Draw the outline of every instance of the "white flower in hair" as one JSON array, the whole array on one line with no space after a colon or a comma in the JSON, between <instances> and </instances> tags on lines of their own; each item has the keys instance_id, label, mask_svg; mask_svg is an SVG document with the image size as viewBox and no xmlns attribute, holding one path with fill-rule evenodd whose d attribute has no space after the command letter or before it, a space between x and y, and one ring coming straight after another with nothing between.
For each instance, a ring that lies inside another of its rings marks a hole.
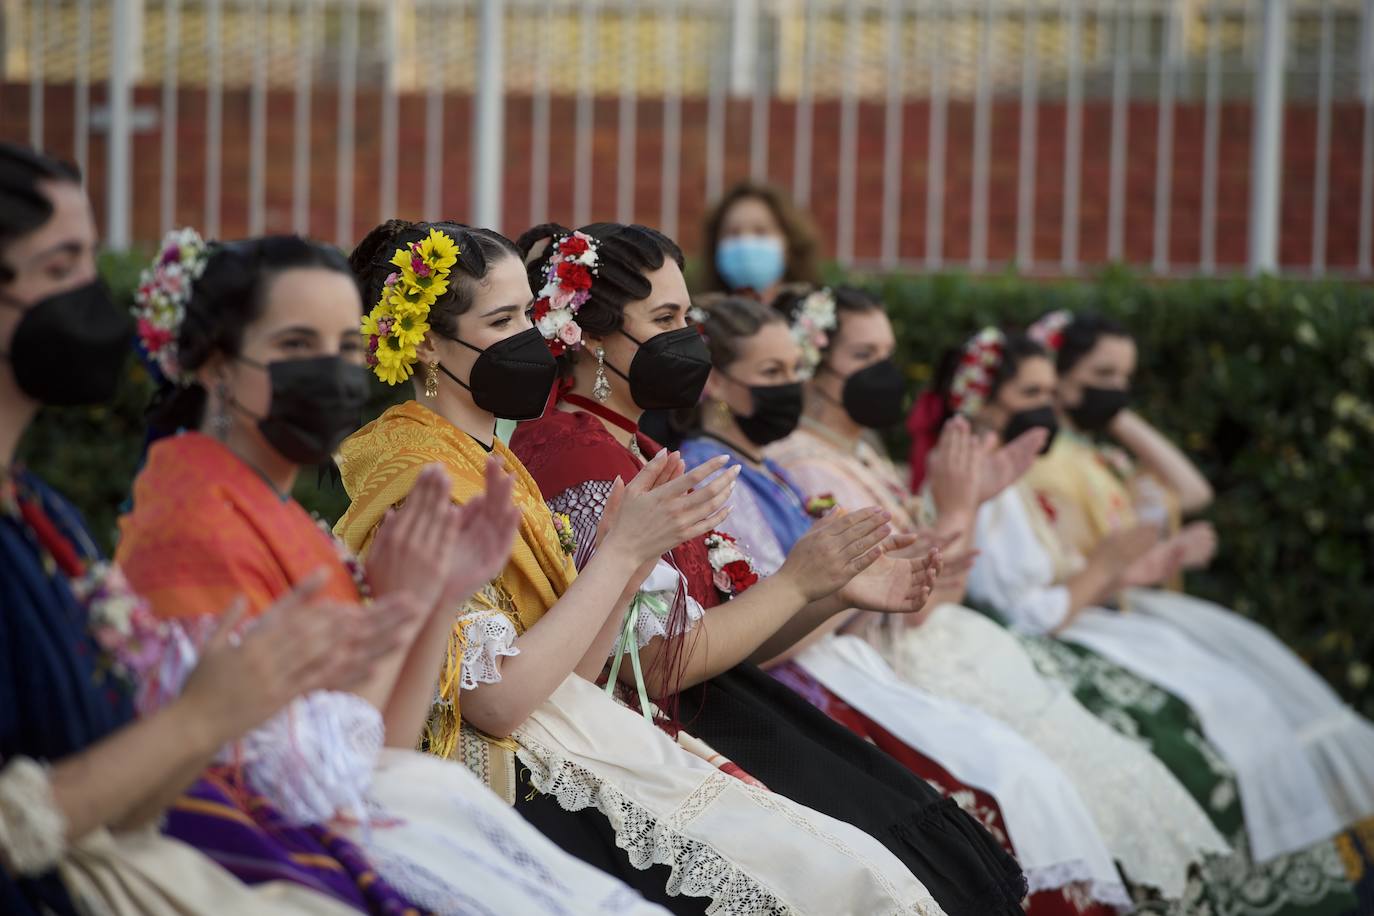
<instances>
[{"instance_id":1,"label":"white flower in hair","mask_svg":"<svg viewBox=\"0 0 1374 916\"><path fill-rule=\"evenodd\" d=\"M803 378L809 378L821 361L822 351L828 343L828 333L836 328L837 323L835 298L829 288L821 288L809 294L802 300L795 313L790 328L791 334L803 353Z\"/></svg>"}]
</instances>

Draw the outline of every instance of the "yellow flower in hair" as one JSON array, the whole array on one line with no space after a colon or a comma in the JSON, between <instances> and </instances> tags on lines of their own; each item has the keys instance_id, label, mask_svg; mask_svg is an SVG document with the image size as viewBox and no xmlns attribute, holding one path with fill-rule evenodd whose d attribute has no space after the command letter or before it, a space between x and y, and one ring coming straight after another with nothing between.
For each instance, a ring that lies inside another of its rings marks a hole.
<instances>
[{"instance_id":1,"label":"yellow flower in hair","mask_svg":"<svg viewBox=\"0 0 1374 916\"><path fill-rule=\"evenodd\" d=\"M366 344L366 361L378 378L392 385L411 377L418 357L417 349L430 329L427 319L432 305L448 290L448 277L457 260L459 249L451 237L435 228L425 238L397 249L389 262L398 269L388 276L377 302L361 323L360 330Z\"/></svg>"},{"instance_id":2,"label":"yellow flower in hair","mask_svg":"<svg viewBox=\"0 0 1374 916\"><path fill-rule=\"evenodd\" d=\"M429 324L421 317L416 317L409 315L398 315L392 327L392 336L396 338L402 346L414 348L419 345L430 328Z\"/></svg>"},{"instance_id":3,"label":"yellow flower in hair","mask_svg":"<svg viewBox=\"0 0 1374 916\"><path fill-rule=\"evenodd\" d=\"M385 300L394 314L425 317L437 298L447 290L447 280L442 277L431 281L428 288L409 284L404 278L397 282L390 290Z\"/></svg>"},{"instance_id":4,"label":"yellow flower in hair","mask_svg":"<svg viewBox=\"0 0 1374 916\"><path fill-rule=\"evenodd\" d=\"M420 242L420 256L435 270L449 270L455 265L459 250L457 245L450 237L436 229L431 228L429 236Z\"/></svg>"}]
</instances>

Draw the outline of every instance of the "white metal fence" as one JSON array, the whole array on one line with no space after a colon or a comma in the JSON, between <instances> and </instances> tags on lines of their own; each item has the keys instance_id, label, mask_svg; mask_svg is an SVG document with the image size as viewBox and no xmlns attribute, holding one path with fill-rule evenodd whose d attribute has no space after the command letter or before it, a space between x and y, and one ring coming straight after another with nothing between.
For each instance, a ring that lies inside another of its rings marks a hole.
<instances>
[{"instance_id":1,"label":"white metal fence","mask_svg":"<svg viewBox=\"0 0 1374 916\"><path fill-rule=\"evenodd\" d=\"M107 243L124 247L184 219L190 197L200 200L194 216L208 233L288 228L352 243L366 223L409 209L515 230L549 218L579 223L598 215L657 224L673 235L691 234L702 207L739 174L777 181L818 214L840 262L925 269L951 266L1076 272L1097 261L1130 261L1161 274L1247 269L1374 276L1374 0L481 0L0 0L0 136L54 148L75 159L100 187ZM1244 145L1246 237L1243 258L1220 258L1227 209L1239 207L1223 173ZM248 151L243 186L226 187L226 150L244 140ZM247 196L244 225L227 227L224 205L229 194ZM1132 164L1142 142L1153 145L1152 176ZM460 212L448 211L455 179L468 183ZM1290 222L1304 225L1305 245L1283 241ZM1104 112L1102 137L1085 124L1085 110ZM1189 235L1189 257L1177 256L1182 230ZM997 139L1014 112L1015 137ZM1150 112L1144 141L1137 136L1142 110ZM1178 111L1199 112L1180 132ZM333 174L324 190L312 172Z\"/></svg>"}]
</instances>

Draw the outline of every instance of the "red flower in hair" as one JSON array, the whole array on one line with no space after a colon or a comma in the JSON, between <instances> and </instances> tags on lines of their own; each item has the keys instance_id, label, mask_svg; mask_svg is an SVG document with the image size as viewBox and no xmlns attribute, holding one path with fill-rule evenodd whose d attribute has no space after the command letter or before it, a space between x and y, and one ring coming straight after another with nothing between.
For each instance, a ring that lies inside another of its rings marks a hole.
<instances>
[{"instance_id":1,"label":"red flower in hair","mask_svg":"<svg viewBox=\"0 0 1374 916\"><path fill-rule=\"evenodd\" d=\"M532 312L532 321L536 322L547 315L551 308L550 300L546 298L541 298L535 302Z\"/></svg>"},{"instance_id":2,"label":"red flower in hair","mask_svg":"<svg viewBox=\"0 0 1374 916\"><path fill-rule=\"evenodd\" d=\"M1063 340L1063 331L1059 330L1051 334L1046 341L1048 349L1056 353L1062 348Z\"/></svg>"},{"instance_id":3,"label":"red flower in hair","mask_svg":"<svg viewBox=\"0 0 1374 916\"><path fill-rule=\"evenodd\" d=\"M565 260L557 265L556 274L561 286L570 291L577 292L589 290L592 284L592 276L585 266Z\"/></svg>"},{"instance_id":4,"label":"red flower in hair","mask_svg":"<svg viewBox=\"0 0 1374 916\"><path fill-rule=\"evenodd\" d=\"M574 259L585 253L588 249L588 244L586 240L575 235L571 235L559 242L558 247L558 253L563 256L570 259Z\"/></svg>"},{"instance_id":5,"label":"red flower in hair","mask_svg":"<svg viewBox=\"0 0 1374 916\"><path fill-rule=\"evenodd\" d=\"M560 339L555 338L548 341L548 346L551 353L555 358L562 355L567 349L566 344Z\"/></svg>"}]
</instances>

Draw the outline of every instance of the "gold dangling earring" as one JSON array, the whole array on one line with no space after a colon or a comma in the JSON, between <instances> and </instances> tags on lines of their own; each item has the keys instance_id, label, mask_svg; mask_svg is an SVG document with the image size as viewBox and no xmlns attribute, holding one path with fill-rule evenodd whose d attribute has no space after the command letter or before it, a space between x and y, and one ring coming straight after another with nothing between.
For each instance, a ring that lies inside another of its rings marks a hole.
<instances>
[{"instance_id":1,"label":"gold dangling earring","mask_svg":"<svg viewBox=\"0 0 1374 916\"><path fill-rule=\"evenodd\" d=\"M611 397L611 388L605 371L604 348L598 346L595 352L597 363L597 369L592 394L594 399L602 403L606 402Z\"/></svg>"},{"instance_id":2,"label":"gold dangling earring","mask_svg":"<svg viewBox=\"0 0 1374 916\"><path fill-rule=\"evenodd\" d=\"M438 391L438 364L437 361L427 364L424 390L424 394L426 398L432 399L437 397Z\"/></svg>"}]
</instances>

